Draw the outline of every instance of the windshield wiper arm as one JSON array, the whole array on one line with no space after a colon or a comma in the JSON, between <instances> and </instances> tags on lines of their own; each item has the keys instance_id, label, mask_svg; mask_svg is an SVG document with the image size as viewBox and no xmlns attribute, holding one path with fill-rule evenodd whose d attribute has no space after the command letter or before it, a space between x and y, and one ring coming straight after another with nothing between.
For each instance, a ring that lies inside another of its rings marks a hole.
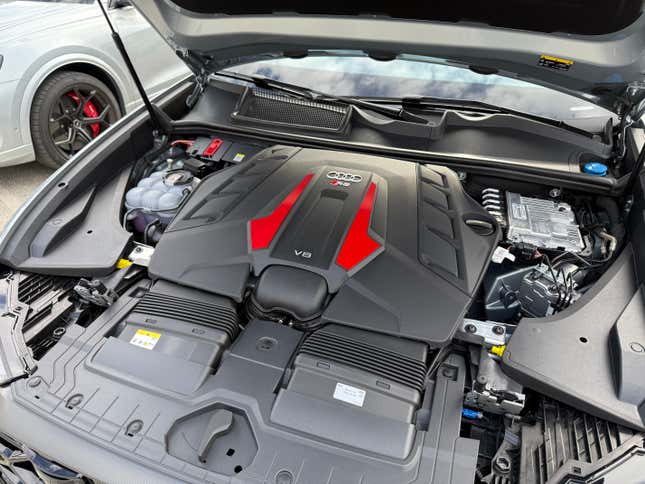
<instances>
[{"instance_id":1,"label":"windshield wiper arm","mask_svg":"<svg viewBox=\"0 0 645 484\"><path fill-rule=\"evenodd\" d=\"M423 124L428 124L428 120L423 117L411 113L403 108L395 109L389 108L379 104L359 99L333 95L314 90L300 86L256 75L252 76L227 71L213 74L215 76L225 77L248 82L256 86L261 88L278 90L295 96L304 98L315 101L333 101L342 103L369 110L397 120Z\"/></svg>"},{"instance_id":2,"label":"windshield wiper arm","mask_svg":"<svg viewBox=\"0 0 645 484\"><path fill-rule=\"evenodd\" d=\"M412 96L401 98L399 101L404 109L414 107L430 107L444 109L469 110L494 114L507 114L565 129L589 138L593 138L593 134L587 131L558 120L511 109L480 101L472 100L449 99L424 96Z\"/></svg>"}]
</instances>

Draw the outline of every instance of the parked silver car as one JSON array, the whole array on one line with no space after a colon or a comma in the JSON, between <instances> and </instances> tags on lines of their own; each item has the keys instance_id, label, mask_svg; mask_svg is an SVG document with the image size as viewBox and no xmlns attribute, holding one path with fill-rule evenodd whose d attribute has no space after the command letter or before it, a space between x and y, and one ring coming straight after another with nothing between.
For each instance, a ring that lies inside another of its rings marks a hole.
<instances>
[{"instance_id":1,"label":"parked silver car","mask_svg":"<svg viewBox=\"0 0 645 484\"><path fill-rule=\"evenodd\" d=\"M112 40L100 10L94 1L82 2L13 1L0 3L0 117L0 167L36 160L49 167L58 167L120 117L140 102L136 88ZM109 6L111 17L138 68L143 83L150 94L162 91L189 74L186 67L143 18L128 2L113 0L100 0Z\"/></svg>"}]
</instances>

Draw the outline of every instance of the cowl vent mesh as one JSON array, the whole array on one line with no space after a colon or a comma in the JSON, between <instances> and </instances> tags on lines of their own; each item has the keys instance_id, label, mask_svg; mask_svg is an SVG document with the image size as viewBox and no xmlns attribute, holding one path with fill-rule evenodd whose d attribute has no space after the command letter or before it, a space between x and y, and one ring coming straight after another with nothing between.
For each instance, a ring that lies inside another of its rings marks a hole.
<instances>
[{"instance_id":1,"label":"cowl vent mesh","mask_svg":"<svg viewBox=\"0 0 645 484\"><path fill-rule=\"evenodd\" d=\"M258 123L267 125L286 126L308 130L315 130L340 133L346 129L349 121L350 110L348 106L340 103L315 101L281 95L271 91L260 89L248 89L245 93L237 111L232 114L232 118L239 122Z\"/></svg>"}]
</instances>

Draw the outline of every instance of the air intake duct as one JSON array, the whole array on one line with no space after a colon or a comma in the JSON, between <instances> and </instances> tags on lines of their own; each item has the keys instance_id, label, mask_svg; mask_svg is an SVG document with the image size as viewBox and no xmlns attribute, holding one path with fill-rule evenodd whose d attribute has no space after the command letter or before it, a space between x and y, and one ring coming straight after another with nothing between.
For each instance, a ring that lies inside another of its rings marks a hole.
<instances>
[{"instance_id":1,"label":"air intake duct","mask_svg":"<svg viewBox=\"0 0 645 484\"><path fill-rule=\"evenodd\" d=\"M263 271L256 284L254 291L247 300L245 309L248 320L261 319L281 322L286 321L304 322L319 317L323 310L328 296L328 287L324 278L312 272L292 267L275 265L267 268Z\"/></svg>"}]
</instances>

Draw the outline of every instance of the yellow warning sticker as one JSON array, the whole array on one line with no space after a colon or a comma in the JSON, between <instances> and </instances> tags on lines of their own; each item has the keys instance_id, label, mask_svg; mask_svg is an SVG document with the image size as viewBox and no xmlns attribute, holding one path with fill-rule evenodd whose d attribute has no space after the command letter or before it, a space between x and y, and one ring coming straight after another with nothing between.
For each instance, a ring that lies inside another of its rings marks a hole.
<instances>
[{"instance_id":1,"label":"yellow warning sticker","mask_svg":"<svg viewBox=\"0 0 645 484\"><path fill-rule=\"evenodd\" d=\"M571 60L562 58L548 55L541 55L539 60L538 65L544 67L559 70L567 70L575 63Z\"/></svg>"},{"instance_id":2,"label":"yellow warning sticker","mask_svg":"<svg viewBox=\"0 0 645 484\"><path fill-rule=\"evenodd\" d=\"M116 269L122 269L130 266L131 264L132 266L132 261L125 259L119 259L116 264Z\"/></svg>"},{"instance_id":3,"label":"yellow warning sticker","mask_svg":"<svg viewBox=\"0 0 645 484\"><path fill-rule=\"evenodd\" d=\"M130 341L130 345L131 344L147 349L152 350L159 340L162 334L154 332L141 329L138 329Z\"/></svg>"}]
</instances>

